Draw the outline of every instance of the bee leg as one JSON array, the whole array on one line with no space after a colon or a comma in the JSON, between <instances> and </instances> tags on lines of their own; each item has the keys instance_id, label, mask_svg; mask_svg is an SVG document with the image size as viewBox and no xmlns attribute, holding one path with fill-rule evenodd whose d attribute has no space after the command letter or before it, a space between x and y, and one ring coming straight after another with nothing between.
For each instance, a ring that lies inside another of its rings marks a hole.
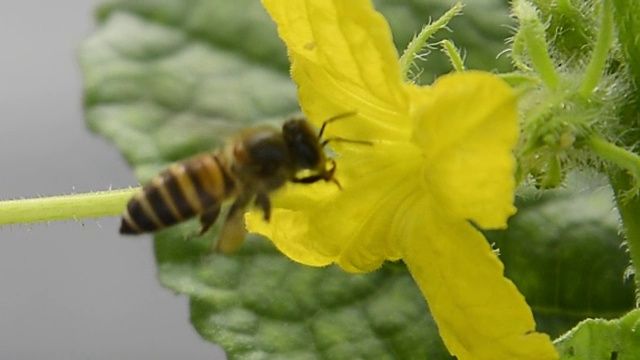
<instances>
[{"instance_id":1,"label":"bee leg","mask_svg":"<svg viewBox=\"0 0 640 360\"><path fill-rule=\"evenodd\" d=\"M269 197L267 193L258 193L256 196L255 202L256 206L260 207L263 211L264 214L263 219L268 222L270 220L271 212L271 205Z\"/></svg>"},{"instance_id":2,"label":"bee leg","mask_svg":"<svg viewBox=\"0 0 640 360\"><path fill-rule=\"evenodd\" d=\"M318 175L313 175L301 178L293 178L291 181L295 183L311 184L321 180L324 180L324 176L320 174L316 174Z\"/></svg>"},{"instance_id":3,"label":"bee leg","mask_svg":"<svg viewBox=\"0 0 640 360\"><path fill-rule=\"evenodd\" d=\"M341 185L334 176L335 171L336 167L335 161L331 160L332 166L330 169L318 174L316 174L301 178L293 178L291 181L295 183L311 184L321 180L327 181L331 181L337 185L339 189L343 189Z\"/></svg>"},{"instance_id":4,"label":"bee leg","mask_svg":"<svg viewBox=\"0 0 640 360\"><path fill-rule=\"evenodd\" d=\"M246 232L244 217L245 210L252 196L246 196L246 195L236 199L230 208L220 233L219 239L214 246L213 251L227 254L235 252L239 249L243 242Z\"/></svg>"},{"instance_id":5,"label":"bee leg","mask_svg":"<svg viewBox=\"0 0 640 360\"><path fill-rule=\"evenodd\" d=\"M211 226L214 225L221 211L221 207L219 205L207 209L202 213L200 217L200 221L202 228L197 236L201 236L208 231Z\"/></svg>"}]
</instances>

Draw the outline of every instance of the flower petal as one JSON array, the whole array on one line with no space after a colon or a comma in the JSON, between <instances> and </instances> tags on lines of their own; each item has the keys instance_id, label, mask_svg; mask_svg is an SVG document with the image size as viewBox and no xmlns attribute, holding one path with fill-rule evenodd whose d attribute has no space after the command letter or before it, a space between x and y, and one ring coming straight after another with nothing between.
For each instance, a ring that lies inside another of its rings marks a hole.
<instances>
[{"instance_id":1,"label":"flower petal","mask_svg":"<svg viewBox=\"0 0 640 360\"><path fill-rule=\"evenodd\" d=\"M334 116L354 110L361 118L356 127L351 120L339 121L326 132L353 139L395 139L408 137L408 100L406 86L402 81L397 53L393 44L390 30L385 18L374 10L369 0L352 0L348 1L332 0L317 1L313 0L264 0L263 3L278 26L279 35L287 45L292 66L292 76L299 88L299 99L305 113L317 125Z\"/></svg>"},{"instance_id":2,"label":"flower petal","mask_svg":"<svg viewBox=\"0 0 640 360\"><path fill-rule=\"evenodd\" d=\"M269 238L276 246L282 252L294 261L311 266L323 266L333 263L340 251L339 247L325 239L320 240L320 236L325 236L323 229L314 226L313 219L324 209L335 199L337 190L334 185L317 183L308 185L290 184L280 191L275 193L271 196L272 208L271 218L268 222L264 220L262 212L255 209L250 210L245 216L247 228L250 232L260 234Z\"/></svg>"},{"instance_id":3,"label":"flower petal","mask_svg":"<svg viewBox=\"0 0 640 360\"><path fill-rule=\"evenodd\" d=\"M513 205L515 160L512 151L518 139L518 129L516 99L510 87L496 76L488 73L470 71L443 76L430 88L417 89L413 92L414 106L413 116L416 122L414 139L425 152L426 162L423 175L429 187L452 212L455 217L472 220L482 228L506 228L506 219L517 211Z\"/></svg>"},{"instance_id":4,"label":"flower petal","mask_svg":"<svg viewBox=\"0 0 640 360\"><path fill-rule=\"evenodd\" d=\"M530 309L512 282L503 276L503 266L482 235L468 223L446 218L437 212L436 204L425 202L414 206L415 213L408 217L402 227L403 240L402 253L409 270L426 298L443 340L449 351L460 359L528 359L535 360L556 359L557 355L548 336L535 332L535 323Z\"/></svg>"},{"instance_id":5,"label":"flower petal","mask_svg":"<svg viewBox=\"0 0 640 360\"><path fill-rule=\"evenodd\" d=\"M257 232L269 237L282 252L295 261L312 266L322 266L334 262L349 272L364 272L376 269L386 260L398 260L400 256L398 232L394 224L406 216L407 200L419 193L421 184L417 175L420 168L420 158L417 147L389 144L376 144L374 151L368 147L351 145L350 156L338 159L336 176L344 189L338 190L334 184L292 185L272 197L274 208L270 222L263 221L261 212L253 211L246 216L248 229L252 232ZM407 160L397 161L403 157Z\"/></svg>"}]
</instances>

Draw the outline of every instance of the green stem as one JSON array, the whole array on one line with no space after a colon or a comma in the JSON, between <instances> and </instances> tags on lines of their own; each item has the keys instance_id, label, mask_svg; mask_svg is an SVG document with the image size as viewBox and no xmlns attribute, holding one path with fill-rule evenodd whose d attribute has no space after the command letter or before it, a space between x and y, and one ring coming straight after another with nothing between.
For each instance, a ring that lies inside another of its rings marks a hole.
<instances>
[{"instance_id":1,"label":"green stem","mask_svg":"<svg viewBox=\"0 0 640 360\"><path fill-rule=\"evenodd\" d=\"M464 63L461 56L459 52L451 41L447 40L443 40L439 43L443 48L443 52L447 55L455 71L460 72L465 70Z\"/></svg>"},{"instance_id":2,"label":"green stem","mask_svg":"<svg viewBox=\"0 0 640 360\"><path fill-rule=\"evenodd\" d=\"M589 98L597 85L600 78L605 67L606 63L613 40L613 34L614 30L613 21L613 12L612 5L610 0L603 0L601 19L598 36L595 45L590 62L587 68L583 82L580 89L580 95L584 98Z\"/></svg>"},{"instance_id":3,"label":"green stem","mask_svg":"<svg viewBox=\"0 0 640 360\"><path fill-rule=\"evenodd\" d=\"M636 154L616 146L596 136L592 136L588 141L591 148L601 157L619 166L616 170L610 171L609 176L612 187L614 191L618 209L622 220L628 246L633 266L637 270L640 265L640 198L637 193L638 188L637 181L640 177L640 157ZM635 276L636 289L640 289L640 276Z\"/></svg>"},{"instance_id":4,"label":"green stem","mask_svg":"<svg viewBox=\"0 0 640 360\"><path fill-rule=\"evenodd\" d=\"M513 4L513 11L520 23L520 25L517 36L521 36L524 41L528 53L534 68L549 89L555 90L558 86L559 78L552 60L548 52L548 47L545 37L545 29L538 16L536 8L528 2L524 0L516 0Z\"/></svg>"},{"instance_id":5,"label":"green stem","mask_svg":"<svg viewBox=\"0 0 640 360\"><path fill-rule=\"evenodd\" d=\"M463 5L458 2L453 7L434 22L424 26L418 35L410 42L399 60L404 80L407 81L411 66L416 56L423 48L427 41L433 34L447 25L450 20L461 12Z\"/></svg>"},{"instance_id":6,"label":"green stem","mask_svg":"<svg viewBox=\"0 0 640 360\"><path fill-rule=\"evenodd\" d=\"M611 184L614 191L618 209L622 220L626 240L635 274L634 278L636 289L640 289L640 276L638 276L638 271L640 264L640 197L635 194L637 196L629 196L630 192L634 190L635 186L634 183L635 179L625 171L617 170L609 175Z\"/></svg>"},{"instance_id":7,"label":"green stem","mask_svg":"<svg viewBox=\"0 0 640 360\"><path fill-rule=\"evenodd\" d=\"M598 136L592 135L588 140L588 144L601 158L615 164L629 172L630 176L640 179L640 156L630 151L626 150L606 141Z\"/></svg>"},{"instance_id":8,"label":"green stem","mask_svg":"<svg viewBox=\"0 0 640 360\"><path fill-rule=\"evenodd\" d=\"M0 201L0 226L12 224L23 224L62 220L76 220L86 218L95 218L122 214L127 202L139 188L113 190L107 191L40 198Z\"/></svg>"},{"instance_id":9,"label":"green stem","mask_svg":"<svg viewBox=\"0 0 640 360\"><path fill-rule=\"evenodd\" d=\"M540 81L538 77L527 74L520 72L512 72L508 73L500 73L497 75L511 86L515 88L520 87L524 87L533 88L538 85L539 85Z\"/></svg>"},{"instance_id":10,"label":"green stem","mask_svg":"<svg viewBox=\"0 0 640 360\"><path fill-rule=\"evenodd\" d=\"M533 70L526 64L524 59L525 49L525 42L522 33L518 32L514 36L511 51L511 58L513 62L515 68L524 71L529 72Z\"/></svg>"}]
</instances>

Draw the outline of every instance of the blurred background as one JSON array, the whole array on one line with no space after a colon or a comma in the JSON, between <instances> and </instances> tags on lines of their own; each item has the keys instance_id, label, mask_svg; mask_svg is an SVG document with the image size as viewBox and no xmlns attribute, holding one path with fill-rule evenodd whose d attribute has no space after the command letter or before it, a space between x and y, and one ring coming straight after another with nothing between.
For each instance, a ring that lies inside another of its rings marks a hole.
<instances>
[{"instance_id":1,"label":"blurred background","mask_svg":"<svg viewBox=\"0 0 640 360\"><path fill-rule=\"evenodd\" d=\"M0 230L0 359L225 359L224 353L213 345L201 340L189 322L187 297L179 297L160 287L155 277L156 270L150 237L126 238L118 235L119 218L4 227ZM71 0L56 2L42 1L3 1L0 6L0 162L2 169L0 180L0 200L102 190L137 185L133 175L115 148L86 129L82 113L81 79L76 53L80 44L94 27L93 12L98 0Z\"/></svg>"}]
</instances>

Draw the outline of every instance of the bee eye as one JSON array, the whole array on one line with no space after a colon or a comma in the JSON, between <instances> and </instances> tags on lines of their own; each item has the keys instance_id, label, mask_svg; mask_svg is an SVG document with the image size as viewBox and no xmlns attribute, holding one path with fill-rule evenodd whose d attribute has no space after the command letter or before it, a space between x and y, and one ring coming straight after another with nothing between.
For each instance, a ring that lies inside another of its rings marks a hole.
<instances>
[{"instance_id":1,"label":"bee eye","mask_svg":"<svg viewBox=\"0 0 640 360\"><path fill-rule=\"evenodd\" d=\"M317 167L321 161L321 148L318 141L318 138L313 129L306 120L296 119L285 123L283 127L283 134L289 150L297 166L301 169L313 169Z\"/></svg>"}]
</instances>

